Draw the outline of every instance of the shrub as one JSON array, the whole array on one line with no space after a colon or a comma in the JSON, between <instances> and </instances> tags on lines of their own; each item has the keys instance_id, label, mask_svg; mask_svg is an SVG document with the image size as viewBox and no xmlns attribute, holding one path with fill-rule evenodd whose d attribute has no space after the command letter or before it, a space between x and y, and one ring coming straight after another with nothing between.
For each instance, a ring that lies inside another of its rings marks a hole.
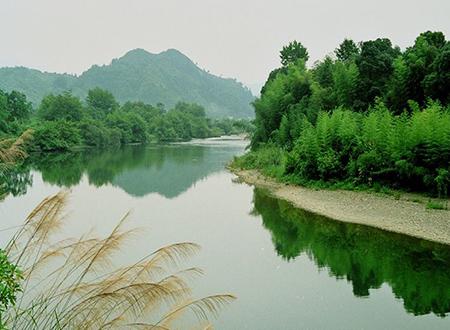
<instances>
[{"instance_id":1,"label":"shrub","mask_svg":"<svg viewBox=\"0 0 450 330\"><path fill-rule=\"evenodd\" d=\"M269 176L281 178L285 171L285 167L287 158L287 153L282 149L272 144L263 146L256 150L248 153L242 157L236 158L232 164L232 166L244 169L261 169L263 173Z\"/></svg>"},{"instance_id":2,"label":"shrub","mask_svg":"<svg viewBox=\"0 0 450 330\"><path fill-rule=\"evenodd\" d=\"M40 122L34 126L33 143L32 149L39 151L66 151L71 149L75 146L81 145L82 141L80 131L76 124L71 122L60 120L62 121L44 121Z\"/></svg>"}]
</instances>

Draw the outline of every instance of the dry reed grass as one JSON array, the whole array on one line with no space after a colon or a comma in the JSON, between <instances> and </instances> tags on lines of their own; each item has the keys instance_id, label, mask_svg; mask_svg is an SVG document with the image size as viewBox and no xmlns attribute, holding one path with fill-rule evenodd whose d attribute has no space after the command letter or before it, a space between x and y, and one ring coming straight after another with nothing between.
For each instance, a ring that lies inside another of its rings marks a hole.
<instances>
[{"instance_id":1,"label":"dry reed grass","mask_svg":"<svg viewBox=\"0 0 450 330\"><path fill-rule=\"evenodd\" d=\"M9 169L15 165L19 160L23 160L27 155L25 148L26 144L32 139L32 131L33 130L29 129L16 139L13 138L9 139L1 139L0 142L0 201L4 199L7 195L4 183L5 177Z\"/></svg>"},{"instance_id":2,"label":"dry reed grass","mask_svg":"<svg viewBox=\"0 0 450 330\"><path fill-rule=\"evenodd\" d=\"M19 160L24 159L27 155L24 147L29 141L32 137L32 130L30 129L26 131L18 138L4 139L0 140L0 175L8 168L12 166Z\"/></svg>"},{"instance_id":3,"label":"dry reed grass","mask_svg":"<svg viewBox=\"0 0 450 330\"><path fill-rule=\"evenodd\" d=\"M115 254L129 238L136 234L134 230L125 230L126 214L108 236L100 239L89 233L78 239L66 239L54 243L50 243L64 223L65 209L68 196L68 192L61 192L44 200L34 209L6 247L5 251L11 261L23 270L22 292L18 297L17 304L9 308L5 318L7 326L14 329L152 329L156 330L186 328L188 321L203 329L213 329L208 320L209 316L216 316L222 307L236 298L231 295L215 295L195 300L187 281L203 273L195 267L173 273L172 269L179 266L181 262L198 252L199 246L192 243L180 243L167 246L160 249L131 265L114 269L112 262Z\"/></svg>"}]
</instances>

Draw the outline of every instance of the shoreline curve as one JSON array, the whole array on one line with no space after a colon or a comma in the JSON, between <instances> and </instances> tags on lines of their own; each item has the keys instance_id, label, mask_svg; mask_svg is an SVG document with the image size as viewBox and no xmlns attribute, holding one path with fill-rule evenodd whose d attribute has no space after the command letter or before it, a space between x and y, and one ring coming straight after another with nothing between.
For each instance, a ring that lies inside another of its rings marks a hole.
<instances>
[{"instance_id":1,"label":"shoreline curve","mask_svg":"<svg viewBox=\"0 0 450 330\"><path fill-rule=\"evenodd\" d=\"M397 199L392 196L382 195L366 192L360 192L341 190L316 190L290 184L281 183L263 175L256 170L245 170L230 168L229 170L237 176L239 181L255 186L265 188L276 197L290 202L293 206L339 221L369 226L388 231L406 235L450 246L450 210L436 210L426 209L423 203L412 201L409 195L405 193L403 198Z\"/></svg>"}]
</instances>

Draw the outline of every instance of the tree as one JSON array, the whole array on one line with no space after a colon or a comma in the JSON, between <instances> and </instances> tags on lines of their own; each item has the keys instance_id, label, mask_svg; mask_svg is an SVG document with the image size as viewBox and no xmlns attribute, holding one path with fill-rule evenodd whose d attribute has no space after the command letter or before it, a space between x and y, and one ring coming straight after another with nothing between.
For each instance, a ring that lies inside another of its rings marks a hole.
<instances>
[{"instance_id":1,"label":"tree","mask_svg":"<svg viewBox=\"0 0 450 330\"><path fill-rule=\"evenodd\" d=\"M445 67L444 63L439 64L434 64L437 59L444 50L446 44L445 37L442 32L434 32L428 31L421 34L417 37L413 46L408 48L403 55L404 60L406 67L406 93L404 103L411 99L417 101L420 105L424 105L428 98L434 98L438 96L433 92L436 86L439 90L438 76L442 76L434 70L439 70L438 67L442 65ZM445 60L445 56L437 61Z\"/></svg>"},{"instance_id":2,"label":"tree","mask_svg":"<svg viewBox=\"0 0 450 330\"><path fill-rule=\"evenodd\" d=\"M267 86L276 78L278 74L283 73L281 74L286 74L287 72L287 67L283 66L283 67L272 70L269 75L267 80L261 89L260 93L261 95L265 93Z\"/></svg>"},{"instance_id":3,"label":"tree","mask_svg":"<svg viewBox=\"0 0 450 330\"><path fill-rule=\"evenodd\" d=\"M450 42L447 43L442 49L439 55L437 55L432 65L432 72L425 77L423 82L425 95L434 99L440 100L442 102L446 104L450 103Z\"/></svg>"},{"instance_id":4,"label":"tree","mask_svg":"<svg viewBox=\"0 0 450 330\"><path fill-rule=\"evenodd\" d=\"M398 47L394 48L390 40L385 38L377 38L379 39L363 42L361 45L361 53L356 61L359 71L359 78L358 99L355 103L356 109L362 111L367 110L368 106L374 102L375 98L383 95L386 91L388 82L394 70L393 62L396 57L400 55L400 51Z\"/></svg>"},{"instance_id":5,"label":"tree","mask_svg":"<svg viewBox=\"0 0 450 330\"><path fill-rule=\"evenodd\" d=\"M309 58L308 51L300 42L294 41L285 46L284 46L280 53L281 62L283 66L287 66L290 64L296 63L298 60L302 60L305 62L307 62Z\"/></svg>"},{"instance_id":6,"label":"tree","mask_svg":"<svg viewBox=\"0 0 450 330\"><path fill-rule=\"evenodd\" d=\"M22 121L29 119L32 111L32 107L31 102L29 102L24 94L14 90L7 95L7 106L9 114L12 120Z\"/></svg>"},{"instance_id":7,"label":"tree","mask_svg":"<svg viewBox=\"0 0 450 330\"><path fill-rule=\"evenodd\" d=\"M446 45L446 41L445 36L443 33L439 31L435 32L430 31L426 31L426 32L421 33L418 38L422 38L426 40L429 45L433 47L440 48L444 47Z\"/></svg>"},{"instance_id":8,"label":"tree","mask_svg":"<svg viewBox=\"0 0 450 330\"><path fill-rule=\"evenodd\" d=\"M314 77L317 82L323 87L332 87L333 85L333 72L332 74L334 64L332 59L328 56L326 56L324 60L318 63L313 70Z\"/></svg>"},{"instance_id":9,"label":"tree","mask_svg":"<svg viewBox=\"0 0 450 330\"><path fill-rule=\"evenodd\" d=\"M36 124L33 130L33 148L39 151L49 152L50 151L67 151L76 146L78 146L82 143L80 131L74 122L62 120L58 120L56 121L42 121Z\"/></svg>"},{"instance_id":10,"label":"tree","mask_svg":"<svg viewBox=\"0 0 450 330\"><path fill-rule=\"evenodd\" d=\"M359 47L357 46L353 40L349 39L344 39L344 40L335 51L335 56L336 54L337 59L344 62L352 60L355 60L358 55L359 55L360 51Z\"/></svg>"},{"instance_id":11,"label":"tree","mask_svg":"<svg viewBox=\"0 0 450 330\"><path fill-rule=\"evenodd\" d=\"M83 116L83 109L82 104L79 98L72 96L71 92L67 91L63 93L58 95L50 94L43 99L40 106L38 110L38 115L41 119L51 121L57 120L80 121Z\"/></svg>"},{"instance_id":12,"label":"tree","mask_svg":"<svg viewBox=\"0 0 450 330\"><path fill-rule=\"evenodd\" d=\"M110 113L116 110L119 106L112 93L106 90L96 87L96 88L89 90L86 100L88 106L91 114L95 118L104 118Z\"/></svg>"},{"instance_id":13,"label":"tree","mask_svg":"<svg viewBox=\"0 0 450 330\"><path fill-rule=\"evenodd\" d=\"M180 102L178 103L177 103L174 109L175 110L182 112L186 114L189 114L195 117L206 117L206 113L204 107L194 103L190 103Z\"/></svg>"},{"instance_id":14,"label":"tree","mask_svg":"<svg viewBox=\"0 0 450 330\"><path fill-rule=\"evenodd\" d=\"M25 95L19 92L14 90L9 93L0 90L0 131L5 132L13 133L17 133L18 128L18 124L22 123L27 120L28 120L32 112L32 105L27 99Z\"/></svg>"},{"instance_id":15,"label":"tree","mask_svg":"<svg viewBox=\"0 0 450 330\"><path fill-rule=\"evenodd\" d=\"M337 62L333 69L333 79L334 93L336 97L338 104L347 108L352 108L356 97L356 95L359 73L358 68L354 62L347 63Z\"/></svg>"},{"instance_id":16,"label":"tree","mask_svg":"<svg viewBox=\"0 0 450 330\"><path fill-rule=\"evenodd\" d=\"M255 147L262 143L268 142L274 133L279 127L283 114L287 114L290 112L298 112L308 116L308 103L311 92L311 85L313 78L311 72L307 70L303 61L299 61L294 65L288 66L285 73L278 73L274 79L268 82L264 88L264 93L254 103L256 117L255 122L256 129L252 141L252 146Z\"/></svg>"}]
</instances>

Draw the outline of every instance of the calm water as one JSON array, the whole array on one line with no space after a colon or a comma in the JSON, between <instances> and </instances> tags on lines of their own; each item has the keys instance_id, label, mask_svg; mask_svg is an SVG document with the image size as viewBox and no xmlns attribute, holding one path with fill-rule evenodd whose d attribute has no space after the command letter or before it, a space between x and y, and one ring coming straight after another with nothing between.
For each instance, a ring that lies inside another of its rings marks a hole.
<instances>
[{"instance_id":1,"label":"calm water","mask_svg":"<svg viewBox=\"0 0 450 330\"><path fill-rule=\"evenodd\" d=\"M238 300L223 311L215 324L220 329L450 329L450 248L360 226L338 223L291 207L288 203L272 198L267 192L233 182L234 177L223 168L233 156L244 152L245 143L241 141L217 141L194 144L151 147L129 147L122 150L51 156L29 163L16 173L8 184L12 194L0 204L1 228L18 225L43 198L65 187L72 190L66 229L61 235L79 235L94 227L99 234L108 233L126 211L132 210L131 226L144 227L143 235L125 247L126 251L119 259L130 262L165 244L183 241L198 242L203 248L199 256L189 261L188 266L199 266L205 270L205 276L193 284L197 296L229 292L238 296ZM12 231L0 231L0 243L4 243Z\"/></svg>"}]
</instances>

